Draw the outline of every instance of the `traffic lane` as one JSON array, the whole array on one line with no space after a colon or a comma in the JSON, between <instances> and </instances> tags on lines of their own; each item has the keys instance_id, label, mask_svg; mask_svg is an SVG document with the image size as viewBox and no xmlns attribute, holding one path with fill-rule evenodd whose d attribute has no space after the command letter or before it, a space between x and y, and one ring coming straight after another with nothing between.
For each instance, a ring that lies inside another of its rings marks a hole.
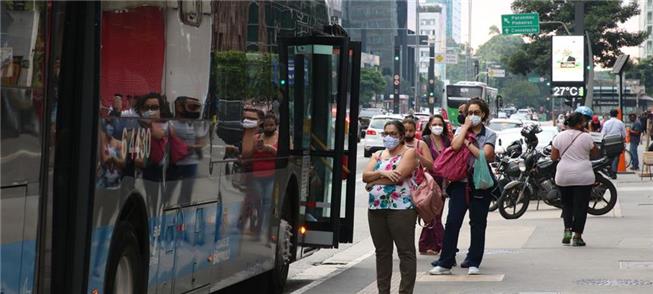
<instances>
[{"instance_id":1,"label":"traffic lane","mask_svg":"<svg viewBox=\"0 0 653 294\"><path fill-rule=\"evenodd\" d=\"M589 246L585 248L565 247L560 244L562 225L559 210L547 208L527 212L528 218L508 221L492 215L488 223L485 258L481 268L484 274L480 277L469 277L463 269L455 268L453 277L433 277L426 274L431 267L430 263L435 257L418 255L418 275L415 293L434 293L485 292L490 288L497 292L521 292L525 291L614 293L615 290L631 293L650 293L653 282L650 271L642 262L650 261L653 254L653 231L649 227L653 220L653 189L642 183L617 183L619 191L619 207L624 217L613 214L589 217L584 238ZM313 293L375 293L375 280L374 255L305 292ZM469 226L461 228L459 263L464 256L469 238ZM395 254L393 286L398 286L398 260ZM620 285L618 288L599 285ZM634 266L627 266L633 261ZM417 226L416 235L420 232ZM649 228L643 232L641 228ZM375 250L370 246L369 251Z\"/></svg>"}]
</instances>

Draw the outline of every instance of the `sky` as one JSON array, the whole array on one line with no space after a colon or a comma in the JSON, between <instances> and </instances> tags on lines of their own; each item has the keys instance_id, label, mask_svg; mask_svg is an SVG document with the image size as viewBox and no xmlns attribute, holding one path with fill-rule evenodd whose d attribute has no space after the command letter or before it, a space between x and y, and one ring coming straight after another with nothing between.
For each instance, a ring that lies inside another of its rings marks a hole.
<instances>
[{"instance_id":1,"label":"sky","mask_svg":"<svg viewBox=\"0 0 653 294\"><path fill-rule=\"evenodd\" d=\"M472 19L471 28L472 26L471 43L473 48L477 48L491 38L489 34L489 27L495 25L501 30L501 14L512 14L510 6L513 0L472 0ZM468 38L468 24L469 0L461 0L462 4L462 20L461 33L463 42L467 42ZM637 15L621 26L629 31L635 31L639 29L639 18ZM409 20L415 20L415 5L416 1L408 1ZM623 48L622 50L634 57L639 56L638 47ZM409 29L414 29L415 25L409 21ZM571 30L574 28L568 28Z\"/></svg>"}]
</instances>

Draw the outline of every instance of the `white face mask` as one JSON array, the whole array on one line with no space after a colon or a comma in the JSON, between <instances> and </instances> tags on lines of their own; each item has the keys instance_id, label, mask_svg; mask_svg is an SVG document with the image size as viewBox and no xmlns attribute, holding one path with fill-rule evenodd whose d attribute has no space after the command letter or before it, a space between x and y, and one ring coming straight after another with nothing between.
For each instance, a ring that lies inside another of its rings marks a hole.
<instances>
[{"instance_id":1,"label":"white face mask","mask_svg":"<svg viewBox=\"0 0 653 294\"><path fill-rule=\"evenodd\" d=\"M480 124L482 120L480 116L476 115L471 115L471 121L473 126L476 126Z\"/></svg>"},{"instance_id":2,"label":"white face mask","mask_svg":"<svg viewBox=\"0 0 653 294\"><path fill-rule=\"evenodd\" d=\"M159 111L153 110L148 110L144 112L143 111L142 116L144 118L153 118L159 114Z\"/></svg>"},{"instance_id":3,"label":"white face mask","mask_svg":"<svg viewBox=\"0 0 653 294\"><path fill-rule=\"evenodd\" d=\"M434 135L438 135L438 136L442 134L443 132L443 127L441 126L433 126L431 127L431 131Z\"/></svg>"},{"instance_id":4,"label":"white face mask","mask_svg":"<svg viewBox=\"0 0 653 294\"><path fill-rule=\"evenodd\" d=\"M256 128L258 125L258 120L244 119L242 122L242 126L247 129Z\"/></svg>"}]
</instances>

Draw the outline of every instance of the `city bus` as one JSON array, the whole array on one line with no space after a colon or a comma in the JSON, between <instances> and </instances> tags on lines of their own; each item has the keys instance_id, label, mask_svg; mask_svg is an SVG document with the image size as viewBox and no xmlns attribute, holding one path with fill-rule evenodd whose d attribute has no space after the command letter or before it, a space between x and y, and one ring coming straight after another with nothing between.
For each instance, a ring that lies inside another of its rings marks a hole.
<instances>
[{"instance_id":1,"label":"city bus","mask_svg":"<svg viewBox=\"0 0 653 294\"><path fill-rule=\"evenodd\" d=\"M330 24L326 1L2 1L2 110L0 219L1 293L209 293L264 274L269 292L280 293L286 281L289 264L321 248L338 247L339 243L352 242L353 230L360 53L360 43L350 41L342 27Z\"/></svg>"},{"instance_id":2,"label":"city bus","mask_svg":"<svg viewBox=\"0 0 653 294\"><path fill-rule=\"evenodd\" d=\"M443 108L446 109L448 116L454 126L458 126L459 124L456 118L458 117L458 107L474 97L478 97L487 102L492 114L496 115L498 108L497 94L498 92L496 88L489 87L486 83L471 81L461 81L454 84L446 86L446 96L443 100Z\"/></svg>"}]
</instances>

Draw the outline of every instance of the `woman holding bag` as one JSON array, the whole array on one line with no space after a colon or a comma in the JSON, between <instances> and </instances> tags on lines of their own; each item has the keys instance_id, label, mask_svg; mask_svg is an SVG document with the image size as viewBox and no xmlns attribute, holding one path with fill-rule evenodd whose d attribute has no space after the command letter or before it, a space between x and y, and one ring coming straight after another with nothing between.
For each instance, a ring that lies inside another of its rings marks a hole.
<instances>
[{"instance_id":1,"label":"woman holding bag","mask_svg":"<svg viewBox=\"0 0 653 294\"><path fill-rule=\"evenodd\" d=\"M418 159L424 167L427 167L429 172L439 186L444 190L444 183L443 178L435 174L433 170L433 162L445 149L450 146L451 136L444 118L440 115L432 115L422 132L422 142L419 143L420 151L416 153ZM418 245L419 253L427 255L437 255L441 251L444 234L444 228L440 217L436 217L435 220L428 224L422 229ZM442 211L438 213L441 215Z\"/></svg>"},{"instance_id":2,"label":"woman holding bag","mask_svg":"<svg viewBox=\"0 0 653 294\"><path fill-rule=\"evenodd\" d=\"M469 210L470 214L471 240L469 249L465 259L461 264L461 268L468 268L468 275L475 275L480 274L479 268L483 257L485 241L485 232L487 224L487 218L490 201L489 193L492 189L476 189L472 180L476 159L482 156L488 161L494 160L494 146L496 139L496 134L490 129L485 127L483 123L490 117L489 107L484 101L478 98L474 98L467 102L465 123L458 128L450 147L457 152L462 152L465 147L471 154L468 161L460 163L466 165L467 175L464 179L449 183L447 190L449 197L448 213L444 236L443 245L439 260L433 262L434 268L428 272L433 275L443 275L452 274L451 269L456 263L455 259L459 234L466 211ZM470 135L475 136L475 140L471 139Z\"/></svg>"}]
</instances>

